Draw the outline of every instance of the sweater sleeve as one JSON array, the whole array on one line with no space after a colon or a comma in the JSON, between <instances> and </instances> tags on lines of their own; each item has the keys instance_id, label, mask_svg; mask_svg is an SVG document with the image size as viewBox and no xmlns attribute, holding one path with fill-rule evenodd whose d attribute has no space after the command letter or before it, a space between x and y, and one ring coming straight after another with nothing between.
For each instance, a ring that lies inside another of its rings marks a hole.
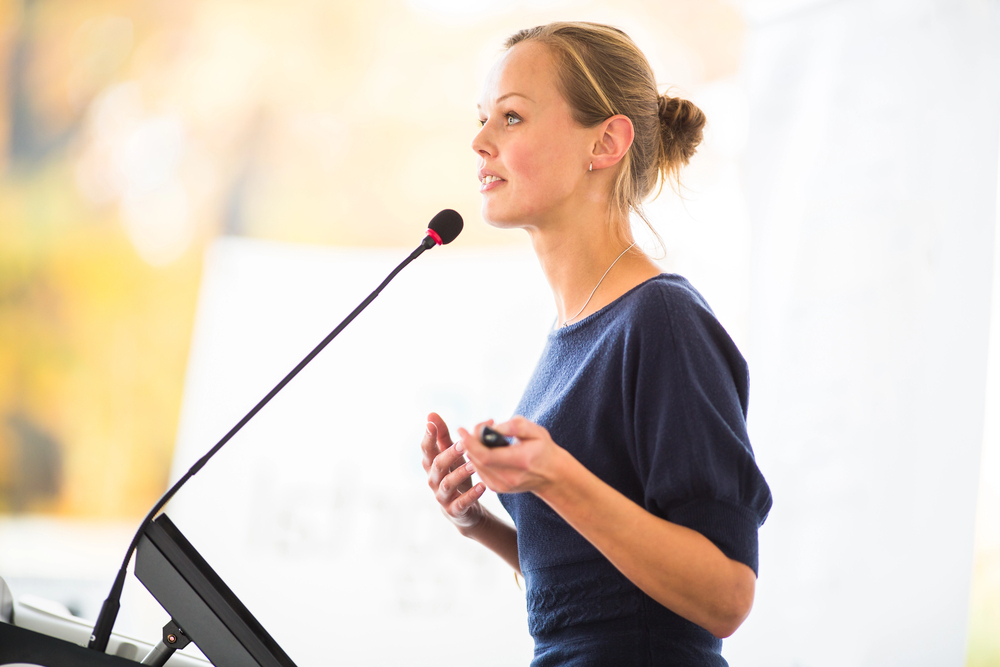
<instances>
[{"instance_id":1,"label":"sweater sleeve","mask_svg":"<svg viewBox=\"0 0 1000 667\"><path fill-rule=\"evenodd\" d=\"M738 349L697 292L687 286L665 285L646 301L626 344L624 408L633 425L630 449L643 488L645 508L657 516L699 532L713 542L728 557L746 564L758 574L758 532L772 504L770 491L755 461L745 425L749 383L747 366Z\"/></svg>"}]
</instances>

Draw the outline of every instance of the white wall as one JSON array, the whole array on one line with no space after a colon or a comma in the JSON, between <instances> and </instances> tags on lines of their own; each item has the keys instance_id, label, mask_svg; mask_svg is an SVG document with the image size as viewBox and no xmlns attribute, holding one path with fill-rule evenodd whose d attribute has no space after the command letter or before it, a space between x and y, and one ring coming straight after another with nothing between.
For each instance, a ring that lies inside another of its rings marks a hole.
<instances>
[{"instance_id":1,"label":"white wall","mask_svg":"<svg viewBox=\"0 0 1000 667\"><path fill-rule=\"evenodd\" d=\"M375 302L243 429L177 496L166 512L297 664L440 665L445 644L450 656L467 655L484 665L526 664L531 654L522 594L508 565L460 536L439 512L420 464L419 444L429 410L438 411L455 427L510 415L555 319L550 294L530 251L467 251L446 247L429 251L397 277ZM410 250L336 250L223 238L214 245L206 260L172 478L177 479L360 302Z\"/></svg>"},{"instance_id":2,"label":"white wall","mask_svg":"<svg viewBox=\"0 0 1000 667\"><path fill-rule=\"evenodd\" d=\"M761 568L755 612L725 650L734 665L962 666L964 662L975 505L982 434L993 259L1000 111L1000 28L997 3L870 0L815 2L747 1L751 29L745 71L750 100L750 135L744 169L752 231L751 333L748 354L752 368L751 437L774 495L774 511L761 533Z\"/></svg>"},{"instance_id":3,"label":"white wall","mask_svg":"<svg viewBox=\"0 0 1000 667\"><path fill-rule=\"evenodd\" d=\"M736 82L722 82L691 93L716 122L686 181L688 202L667 197L649 208L669 246L665 268L683 272L704 292L749 359L752 379L750 429L758 460L774 492L775 506L761 533L761 571L754 613L723 650L733 666L964 665L973 522L982 436L1000 122L1000 21L996 2L747 0L744 4L750 27L744 74L750 121ZM504 566L451 532L426 492L416 450L425 411L433 408L464 424L511 411L553 318L550 297L530 254L477 253L444 247L413 266L177 497L168 512L297 662L352 662L374 651L389 663L438 664L442 631L455 650L483 664L523 664L530 653L521 595ZM209 257L192 354L174 476L208 448L371 288L404 253L317 249L223 240ZM501 325L510 303L522 303L524 328ZM426 304L421 289L443 285L441 310ZM449 351L431 371L427 347L443 342ZM479 378L492 372L505 379L492 389ZM742 171L728 169L745 145ZM379 352L351 355L373 341Z\"/></svg>"}]
</instances>

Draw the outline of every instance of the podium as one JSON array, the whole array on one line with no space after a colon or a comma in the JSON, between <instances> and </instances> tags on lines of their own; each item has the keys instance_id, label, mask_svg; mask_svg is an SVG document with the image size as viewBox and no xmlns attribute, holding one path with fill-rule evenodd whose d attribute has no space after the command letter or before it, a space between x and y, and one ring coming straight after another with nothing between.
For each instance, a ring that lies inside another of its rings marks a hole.
<instances>
[{"instance_id":1,"label":"podium","mask_svg":"<svg viewBox=\"0 0 1000 667\"><path fill-rule=\"evenodd\" d=\"M79 645L6 623L0 621L0 666L19 663L24 663L46 667L136 667L137 663L128 659L91 650Z\"/></svg>"},{"instance_id":2,"label":"podium","mask_svg":"<svg viewBox=\"0 0 1000 667\"><path fill-rule=\"evenodd\" d=\"M201 658L174 652L193 641L211 663L219 667L296 667L293 662L165 514L144 526L139 540L134 574L172 618L162 632L163 639L151 649L145 642L114 635L118 647L116 656L85 647L93 625L74 617L65 617L40 608L24 600L14 605L5 584L0 581L0 665L27 664L45 667L86 667L136 665L138 660L152 667L161 667L173 658L171 663L180 667L211 666Z\"/></svg>"},{"instance_id":3,"label":"podium","mask_svg":"<svg viewBox=\"0 0 1000 667\"><path fill-rule=\"evenodd\" d=\"M196 644L211 662L220 667L295 667L295 665L263 627L170 520L165 513L146 525L137 550L135 575L171 616L171 626ZM156 648L165 653L164 662L173 651L166 639L168 633L165 628L165 639Z\"/></svg>"}]
</instances>

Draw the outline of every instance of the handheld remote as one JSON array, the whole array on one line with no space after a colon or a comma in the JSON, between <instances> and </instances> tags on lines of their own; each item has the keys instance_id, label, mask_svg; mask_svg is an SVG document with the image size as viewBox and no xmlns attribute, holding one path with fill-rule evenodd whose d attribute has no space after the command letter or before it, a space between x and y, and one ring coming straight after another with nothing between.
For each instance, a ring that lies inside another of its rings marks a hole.
<instances>
[{"instance_id":1,"label":"handheld remote","mask_svg":"<svg viewBox=\"0 0 1000 667\"><path fill-rule=\"evenodd\" d=\"M484 426L480 438L481 442L486 446L492 448L506 446L510 445L509 439L488 426Z\"/></svg>"}]
</instances>

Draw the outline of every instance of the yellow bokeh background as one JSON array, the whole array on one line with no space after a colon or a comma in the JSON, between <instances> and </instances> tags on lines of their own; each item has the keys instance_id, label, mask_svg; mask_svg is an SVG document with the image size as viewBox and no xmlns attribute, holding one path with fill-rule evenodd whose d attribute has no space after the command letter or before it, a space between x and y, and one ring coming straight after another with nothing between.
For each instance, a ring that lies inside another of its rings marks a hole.
<instances>
[{"instance_id":1,"label":"yellow bokeh background","mask_svg":"<svg viewBox=\"0 0 1000 667\"><path fill-rule=\"evenodd\" d=\"M463 244L523 243L521 235L500 234L479 222L474 153L468 147L477 125L475 103L481 79L508 34L526 25L553 19L562 7L533 9L530 3L477 16L457 4L380 0L368 3L184 2L5 2L0 5L0 218L0 490L0 511L41 511L80 517L140 517L164 489L177 424L185 363L197 294L202 251L219 234L348 246L409 245L420 226L442 207L456 208L468 218ZM668 83L691 86L736 72L744 27L736 9L722 2L620 3L604 9L600 3L576 3L574 9L601 12L641 33L660 36L650 57L677 75Z\"/></svg>"}]
</instances>

